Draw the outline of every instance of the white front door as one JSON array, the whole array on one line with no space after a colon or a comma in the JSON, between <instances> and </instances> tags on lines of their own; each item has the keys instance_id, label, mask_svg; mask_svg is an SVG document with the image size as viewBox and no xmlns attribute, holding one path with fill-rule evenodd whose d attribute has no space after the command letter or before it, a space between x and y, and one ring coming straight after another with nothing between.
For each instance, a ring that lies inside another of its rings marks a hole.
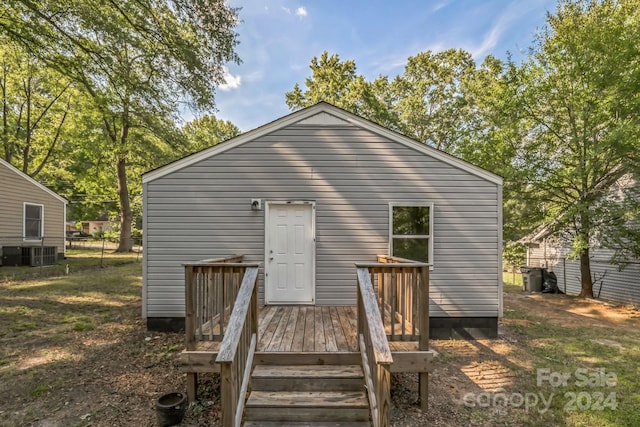
<instances>
[{"instance_id":1,"label":"white front door","mask_svg":"<svg viewBox=\"0 0 640 427\"><path fill-rule=\"evenodd\" d=\"M314 303L315 255L315 205L311 202L266 202L266 244L265 277L265 299L267 304L309 304Z\"/></svg>"}]
</instances>

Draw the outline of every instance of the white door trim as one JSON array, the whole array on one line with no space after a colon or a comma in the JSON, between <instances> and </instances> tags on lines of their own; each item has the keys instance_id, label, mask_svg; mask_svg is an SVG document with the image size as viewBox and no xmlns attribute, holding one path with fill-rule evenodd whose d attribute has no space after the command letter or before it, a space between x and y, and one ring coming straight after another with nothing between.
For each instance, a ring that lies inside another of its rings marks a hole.
<instances>
[{"instance_id":1,"label":"white door trim","mask_svg":"<svg viewBox=\"0 0 640 427\"><path fill-rule=\"evenodd\" d=\"M316 273L316 210L315 201L305 201L299 200L297 201L265 201L265 224L264 228L265 236L265 250L264 254L265 258L264 281L264 294L265 304L283 304L283 302L271 300L269 291L270 255L269 251L271 246L270 232L269 228L271 217L271 207L275 205L311 205L311 239L312 239L310 259L311 277L309 285L310 289L311 301L291 303L294 304L304 304L315 305L316 299L315 283Z\"/></svg>"}]
</instances>

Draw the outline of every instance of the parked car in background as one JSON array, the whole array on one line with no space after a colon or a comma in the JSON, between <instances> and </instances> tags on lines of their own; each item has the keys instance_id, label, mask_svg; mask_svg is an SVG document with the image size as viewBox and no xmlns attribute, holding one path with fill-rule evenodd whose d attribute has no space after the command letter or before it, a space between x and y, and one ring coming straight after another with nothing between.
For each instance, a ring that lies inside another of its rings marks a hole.
<instances>
[{"instance_id":1,"label":"parked car in background","mask_svg":"<svg viewBox=\"0 0 640 427\"><path fill-rule=\"evenodd\" d=\"M66 239L72 241L78 241L87 240L91 237L93 237L91 235L81 231L66 231Z\"/></svg>"}]
</instances>

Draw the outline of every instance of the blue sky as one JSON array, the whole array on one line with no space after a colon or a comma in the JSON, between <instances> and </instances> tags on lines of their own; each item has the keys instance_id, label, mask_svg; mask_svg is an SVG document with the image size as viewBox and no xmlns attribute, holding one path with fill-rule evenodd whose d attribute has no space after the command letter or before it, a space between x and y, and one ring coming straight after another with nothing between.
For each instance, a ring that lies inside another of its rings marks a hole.
<instances>
[{"instance_id":1,"label":"blue sky","mask_svg":"<svg viewBox=\"0 0 640 427\"><path fill-rule=\"evenodd\" d=\"M318 56L325 50L339 54L341 60L355 59L359 73L371 80L382 74L392 78L402 72L408 57L427 50L435 52L451 48L461 48L470 52L479 64L488 53L504 59L508 50L518 62L523 58L538 29L544 25L547 11L555 12L556 0L326 0L229 0L228 5L241 8L239 15L242 22L237 28L240 43L236 49L243 62L239 65L227 64L227 83L216 91L217 117L234 123L244 132L276 119L290 112L284 101L285 95L298 82L303 88L305 79L310 75L309 64L312 56Z\"/></svg>"}]
</instances>

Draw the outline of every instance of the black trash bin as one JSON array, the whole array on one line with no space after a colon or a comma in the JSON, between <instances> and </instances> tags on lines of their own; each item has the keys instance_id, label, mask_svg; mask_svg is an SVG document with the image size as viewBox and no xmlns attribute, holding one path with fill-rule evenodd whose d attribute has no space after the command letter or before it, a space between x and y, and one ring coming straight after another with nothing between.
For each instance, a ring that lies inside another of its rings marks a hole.
<instances>
[{"instance_id":1,"label":"black trash bin","mask_svg":"<svg viewBox=\"0 0 640 427\"><path fill-rule=\"evenodd\" d=\"M541 292L543 284L543 268L539 267L524 266L520 268L522 274L523 282L523 290L529 292Z\"/></svg>"}]
</instances>

